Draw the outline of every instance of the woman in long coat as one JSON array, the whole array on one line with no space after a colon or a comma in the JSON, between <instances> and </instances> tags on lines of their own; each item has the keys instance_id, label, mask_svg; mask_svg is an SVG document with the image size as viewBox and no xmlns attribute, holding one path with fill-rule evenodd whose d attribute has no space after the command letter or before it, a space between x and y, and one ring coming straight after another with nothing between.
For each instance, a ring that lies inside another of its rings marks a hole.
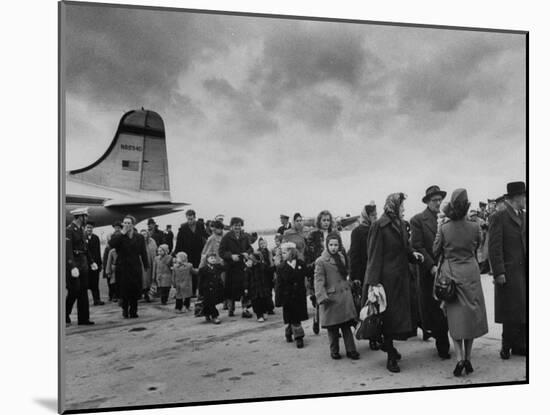
<instances>
[{"instance_id":1,"label":"woman in long coat","mask_svg":"<svg viewBox=\"0 0 550 415\"><path fill-rule=\"evenodd\" d=\"M340 250L342 245L340 236L336 233L331 233L326 238L326 249L315 262L314 283L316 297L319 303L320 319L321 326L327 329L330 345L330 351L332 359L340 359L339 348L339 331L341 331L346 350L346 356L354 360L359 359L351 329L357 318L357 313L351 291L351 284L347 277L347 259Z\"/></svg>"},{"instance_id":2,"label":"woman in long coat","mask_svg":"<svg viewBox=\"0 0 550 415\"><path fill-rule=\"evenodd\" d=\"M156 256L158 247L154 239L150 236L149 231L144 229L140 232L144 237L148 259L149 264L153 264ZM142 284L143 296L146 302L150 302L149 292L152 284L153 278L153 267L151 266L147 269L142 266L143 272L143 282Z\"/></svg>"},{"instance_id":3,"label":"woman in long coat","mask_svg":"<svg viewBox=\"0 0 550 415\"><path fill-rule=\"evenodd\" d=\"M383 315L383 329L384 343L381 349L387 352L387 369L392 372L400 372L397 362L401 357L393 344L394 339L405 339L411 336L413 325L411 314L409 262L414 263L421 262L424 256L413 251L409 243L407 230L403 218L404 208L403 203L406 197L403 193L395 193L388 196L384 207L384 213L371 227L368 239L368 258L365 283L371 286L382 286L386 293L387 307ZM366 298L362 298L362 302L366 303Z\"/></svg>"},{"instance_id":4,"label":"woman in long coat","mask_svg":"<svg viewBox=\"0 0 550 415\"><path fill-rule=\"evenodd\" d=\"M241 300L242 312L242 317L252 317L243 304L245 269L245 260L253 251L246 233L241 230L244 222L241 218L232 218L230 222L231 230L222 237L219 247L219 255L224 261L226 268L225 293L225 297L228 301L229 312L229 316L234 316L235 302Z\"/></svg>"},{"instance_id":5,"label":"woman in long coat","mask_svg":"<svg viewBox=\"0 0 550 415\"><path fill-rule=\"evenodd\" d=\"M119 287L120 297L122 301L122 313L124 318L137 318L138 299L140 298L142 290L142 280L143 274L142 265L147 270L151 265L148 261L144 237L134 229L135 218L131 216L126 216L123 221L123 228L121 232L113 234L110 241L110 245L117 251L116 272L116 276Z\"/></svg>"},{"instance_id":6,"label":"woman in long coat","mask_svg":"<svg viewBox=\"0 0 550 415\"><path fill-rule=\"evenodd\" d=\"M293 342L292 336L294 336L297 348L302 348L304 344L303 340L304 332L301 322L308 319L305 281L307 273L305 263L298 258L298 254L295 243L287 242L281 245L283 263L277 267L277 291L276 296L277 302L276 306L283 306L283 319L286 326L285 331L285 335L287 342Z\"/></svg>"},{"instance_id":7,"label":"woman in long coat","mask_svg":"<svg viewBox=\"0 0 550 415\"><path fill-rule=\"evenodd\" d=\"M457 364L454 371L455 376L460 376L464 368L468 374L474 371L470 362L473 339L482 336L488 332L488 328L485 305L476 253L482 238L480 226L474 222L465 219L470 205L465 189L457 189L452 194L450 201L443 210L448 220L440 222L434 243L433 250L435 256L443 255L443 261L441 265L441 276L451 278L455 283L457 295L453 302L444 302L450 334L453 341L457 359Z\"/></svg>"}]
</instances>

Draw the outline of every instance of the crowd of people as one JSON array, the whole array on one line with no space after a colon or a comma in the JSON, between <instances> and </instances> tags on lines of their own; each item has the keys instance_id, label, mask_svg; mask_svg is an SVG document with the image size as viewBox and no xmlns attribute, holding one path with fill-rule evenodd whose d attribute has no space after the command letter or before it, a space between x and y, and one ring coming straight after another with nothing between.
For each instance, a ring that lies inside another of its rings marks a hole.
<instances>
[{"instance_id":1,"label":"crowd of people","mask_svg":"<svg viewBox=\"0 0 550 415\"><path fill-rule=\"evenodd\" d=\"M162 232L152 218L147 221L147 229L136 231L136 219L128 215L114 225L103 254L85 208L72 211L74 219L66 231L67 280L66 323L71 324L70 314L76 301L79 325L91 325L87 289L92 291L93 305L102 306L98 285L101 269L108 283L110 301L119 302L123 318L138 318L138 301L152 302L156 296L166 306L172 289L175 294L175 313L189 313L194 298L194 313L215 324L222 323L217 306L221 304L229 317L235 317L236 303L240 302L241 318L251 318L253 312L260 323L282 306L285 340L303 349L305 333L301 323L309 319L307 299L313 307L313 332L327 329L330 357L340 359L339 338L343 338L346 357L359 360L353 333L367 304L378 301L383 306L381 330L369 339L369 348L387 353L387 370L399 373L401 356L393 343L416 335L420 327L424 340L434 337L437 354L443 359L450 359L451 338L457 362L453 372L455 376L473 373L472 348L474 340L489 332L480 274L488 272L493 276L495 295L495 322L503 325L500 358L509 359L511 354L526 355L527 254L526 249L526 188L523 182L508 183L506 195L479 205L479 210L471 210L466 189L453 190L448 202L443 202L448 194L435 185L427 188L422 200L427 207L407 222L404 218L405 193L388 195L379 218L376 204L372 202L363 207L358 224L352 231L349 252L343 245L341 236L329 211L320 211L313 230L304 229L302 217L298 212L291 217L281 214L281 225L274 238L274 249L269 249L265 239L244 231L244 220L235 216L226 227L221 215L207 222L197 220L195 211L189 209L175 239L169 224ZM434 295L434 283L442 276L452 281L457 293L452 300L442 301Z\"/></svg>"}]
</instances>

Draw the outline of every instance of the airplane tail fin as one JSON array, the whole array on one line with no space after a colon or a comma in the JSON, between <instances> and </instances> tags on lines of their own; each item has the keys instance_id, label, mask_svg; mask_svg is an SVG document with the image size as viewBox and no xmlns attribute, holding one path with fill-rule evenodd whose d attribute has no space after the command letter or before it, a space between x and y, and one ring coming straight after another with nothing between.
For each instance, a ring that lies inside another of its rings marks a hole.
<instances>
[{"instance_id":1,"label":"airplane tail fin","mask_svg":"<svg viewBox=\"0 0 550 415\"><path fill-rule=\"evenodd\" d=\"M70 171L69 175L72 179L100 186L150 193L157 193L162 194L164 200L170 200L170 192L164 122L158 113L143 109L133 110L126 113L122 116L114 138L106 151L98 160L86 167Z\"/></svg>"}]
</instances>

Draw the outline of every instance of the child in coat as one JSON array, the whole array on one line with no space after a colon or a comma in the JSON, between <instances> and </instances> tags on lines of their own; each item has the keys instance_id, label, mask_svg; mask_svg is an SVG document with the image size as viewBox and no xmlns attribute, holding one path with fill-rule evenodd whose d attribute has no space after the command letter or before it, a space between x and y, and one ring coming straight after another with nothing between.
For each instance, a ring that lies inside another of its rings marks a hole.
<instances>
[{"instance_id":1,"label":"child in coat","mask_svg":"<svg viewBox=\"0 0 550 415\"><path fill-rule=\"evenodd\" d=\"M190 308L190 302L192 295L192 274L198 274L198 270L194 269L192 265L188 260L188 255L184 252L178 252L174 261L174 265L172 271L172 284L176 290L176 301L175 308L176 312L188 312ZM185 306L185 310L181 309Z\"/></svg>"},{"instance_id":2,"label":"child in coat","mask_svg":"<svg viewBox=\"0 0 550 415\"><path fill-rule=\"evenodd\" d=\"M269 288L270 293L267 302L267 311L266 309L268 315L273 315L275 306L274 307L273 297L274 279L275 267L273 261L272 252L268 248L267 241L260 237L258 241L258 245L259 247L258 251L262 257L262 261L264 264L264 271L266 283Z\"/></svg>"},{"instance_id":3,"label":"child in coat","mask_svg":"<svg viewBox=\"0 0 550 415\"><path fill-rule=\"evenodd\" d=\"M265 276L265 264L263 263L261 254L257 252L249 256L249 258L246 262L246 270L244 284L244 292L246 296L251 299L253 310L257 317L257 322L265 322L264 315L268 310L269 305L268 301L271 297L271 286L267 284Z\"/></svg>"},{"instance_id":4,"label":"child in coat","mask_svg":"<svg viewBox=\"0 0 550 415\"><path fill-rule=\"evenodd\" d=\"M198 278L199 294L202 298L203 304L203 314L206 320L207 321L211 321L215 324L220 324L219 313L216 307L217 304L223 302L224 296L223 281L222 283L221 274L224 268L218 263L217 254L215 253L209 253L206 258L206 265L198 269Z\"/></svg>"},{"instance_id":5,"label":"child in coat","mask_svg":"<svg viewBox=\"0 0 550 415\"><path fill-rule=\"evenodd\" d=\"M116 302L118 301L118 292L116 278L116 266L117 254L115 249L111 248L108 253L107 260L105 267L105 273L107 280L109 288L109 300Z\"/></svg>"},{"instance_id":6,"label":"child in coat","mask_svg":"<svg viewBox=\"0 0 550 415\"><path fill-rule=\"evenodd\" d=\"M158 254L154 261L153 270L153 280L159 289L161 298L161 304L166 306L172 283L172 272L171 268L172 258L168 253L169 249L167 244L161 244L158 249Z\"/></svg>"}]
</instances>

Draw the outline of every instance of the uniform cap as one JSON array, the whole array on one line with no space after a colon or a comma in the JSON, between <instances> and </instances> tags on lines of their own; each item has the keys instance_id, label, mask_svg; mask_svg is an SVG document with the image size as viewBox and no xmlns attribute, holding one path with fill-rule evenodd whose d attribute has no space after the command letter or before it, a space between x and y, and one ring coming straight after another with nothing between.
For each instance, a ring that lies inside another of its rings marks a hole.
<instances>
[{"instance_id":1,"label":"uniform cap","mask_svg":"<svg viewBox=\"0 0 550 415\"><path fill-rule=\"evenodd\" d=\"M70 210L71 215L75 217L79 216L84 215L88 216L88 208L86 207L80 207L82 208L77 208L71 211Z\"/></svg>"}]
</instances>

